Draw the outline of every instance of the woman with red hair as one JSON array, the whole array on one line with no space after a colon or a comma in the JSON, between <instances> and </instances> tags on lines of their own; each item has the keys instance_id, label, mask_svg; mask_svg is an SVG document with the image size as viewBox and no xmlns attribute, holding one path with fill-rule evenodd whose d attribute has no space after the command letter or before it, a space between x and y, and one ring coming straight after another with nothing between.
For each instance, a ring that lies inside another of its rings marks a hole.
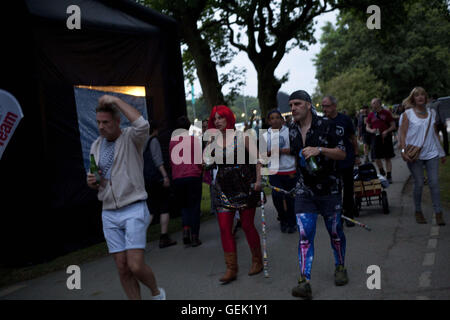
<instances>
[{"instance_id":1,"label":"woman with red hair","mask_svg":"<svg viewBox=\"0 0 450 320\"><path fill-rule=\"evenodd\" d=\"M260 170L261 165L256 160L256 143L239 131L235 131L235 117L233 113L228 107L221 105L213 108L208 121L208 128L217 130L212 141L204 151L210 152L218 169L214 186L217 195L214 200L217 210L217 216L221 234L221 238L227 269L225 274L220 280L224 285L236 279L238 270L236 244L232 233L233 221L236 210L239 210L242 227L252 254L252 263L249 275L259 274L263 269L260 238L254 224L254 220L256 209L260 204L261 179ZM240 158L245 153L245 159Z\"/></svg>"}]
</instances>

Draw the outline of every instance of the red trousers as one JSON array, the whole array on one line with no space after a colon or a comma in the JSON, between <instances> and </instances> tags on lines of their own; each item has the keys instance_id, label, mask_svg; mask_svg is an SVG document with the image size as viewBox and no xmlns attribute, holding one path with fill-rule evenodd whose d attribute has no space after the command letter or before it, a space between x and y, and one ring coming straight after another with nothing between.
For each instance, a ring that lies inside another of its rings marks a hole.
<instances>
[{"instance_id":1,"label":"red trousers","mask_svg":"<svg viewBox=\"0 0 450 320\"><path fill-rule=\"evenodd\" d=\"M218 212L217 216L219 224L222 244L224 252L236 252L236 245L235 240L232 233L233 223L235 212ZM256 208L250 208L248 209L244 209L239 211L241 224L250 248L253 249L260 248L260 238L254 224L254 220Z\"/></svg>"}]
</instances>

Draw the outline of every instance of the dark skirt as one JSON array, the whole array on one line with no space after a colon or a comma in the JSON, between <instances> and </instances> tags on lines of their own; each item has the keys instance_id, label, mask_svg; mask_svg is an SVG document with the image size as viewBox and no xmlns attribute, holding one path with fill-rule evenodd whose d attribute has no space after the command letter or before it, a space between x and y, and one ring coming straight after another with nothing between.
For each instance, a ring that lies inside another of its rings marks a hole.
<instances>
[{"instance_id":1,"label":"dark skirt","mask_svg":"<svg viewBox=\"0 0 450 320\"><path fill-rule=\"evenodd\" d=\"M390 159L395 157L395 156L392 139L392 134L389 133L383 140L382 135L374 136L372 142L372 159Z\"/></svg>"}]
</instances>

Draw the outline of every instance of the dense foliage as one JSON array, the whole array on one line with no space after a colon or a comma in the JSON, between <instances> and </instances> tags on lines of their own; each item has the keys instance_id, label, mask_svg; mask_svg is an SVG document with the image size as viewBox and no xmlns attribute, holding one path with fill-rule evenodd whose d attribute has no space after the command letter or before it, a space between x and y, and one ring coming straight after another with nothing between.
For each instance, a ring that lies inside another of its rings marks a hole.
<instances>
[{"instance_id":1,"label":"dense foliage","mask_svg":"<svg viewBox=\"0 0 450 320\"><path fill-rule=\"evenodd\" d=\"M323 34L320 41L323 46L315 61L319 83L316 95L331 93L341 97L341 101L349 102L348 107L356 108L355 103L361 103L361 99L366 91L365 103L369 103L372 95L381 94L385 103L399 103L406 97L414 86L423 86L429 93L444 96L449 95L450 81L450 33L449 10L445 0L437 1L414 0L403 2L396 12L383 11L381 7L381 30L371 30L366 27L367 14L365 17L350 10L340 12L336 28L328 23L323 29ZM361 83L352 83L351 78L358 79ZM348 85L354 89L349 90Z\"/></svg>"}]
</instances>

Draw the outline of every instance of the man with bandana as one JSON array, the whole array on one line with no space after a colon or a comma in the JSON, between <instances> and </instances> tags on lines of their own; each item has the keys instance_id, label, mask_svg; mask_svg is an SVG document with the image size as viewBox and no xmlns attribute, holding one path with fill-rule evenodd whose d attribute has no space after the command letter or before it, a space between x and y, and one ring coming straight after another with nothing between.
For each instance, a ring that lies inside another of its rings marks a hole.
<instances>
[{"instance_id":1,"label":"man with bandana","mask_svg":"<svg viewBox=\"0 0 450 320\"><path fill-rule=\"evenodd\" d=\"M312 292L310 283L311 277L311 270L314 254L314 239L318 214L322 215L330 238L335 260L335 282L337 286L345 285L348 281L347 273L344 264L346 243L341 216L342 207L341 202L341 184L336 168L336 160L345 160L346 154L344 144L341 138L337 136L335 124L330 120L319 116L313 111L311 97L305 90L297 90L289 98L289 105L292 111L293 121L289 126L289 134L291 153L297 160L298 181L296 186L295 209L297 223L300 236L299 243L299 256L300 276L297 286L292 289L292 296L308 299L312 299Z\"/></svg>"}]
</instances>

